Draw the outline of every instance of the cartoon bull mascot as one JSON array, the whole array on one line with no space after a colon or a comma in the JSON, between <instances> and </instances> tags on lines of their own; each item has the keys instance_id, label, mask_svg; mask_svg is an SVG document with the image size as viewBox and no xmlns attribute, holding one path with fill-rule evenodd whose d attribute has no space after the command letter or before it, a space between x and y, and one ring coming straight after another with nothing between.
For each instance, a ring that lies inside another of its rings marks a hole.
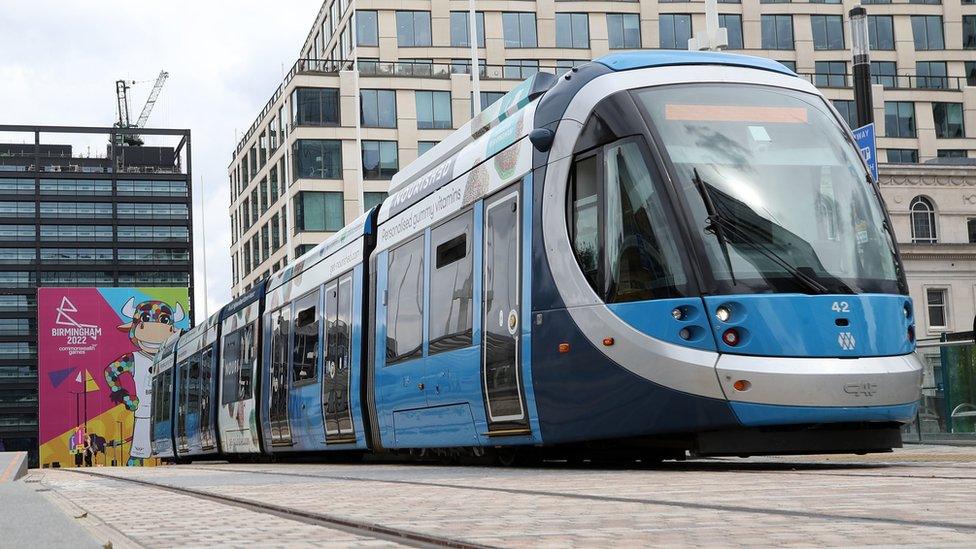
<instances>
[{"instance_id":1,"label":"cartoon bull mascot","mask_svg":"<svg viewBox=\"0 0 976 549\"><path fill-rule=\"evenodd\" d=\"M134 413L134 427L128 466L138 466L143 464L143 459L151 457L151 368L154 356L162 344L177 331L175 324L186 318L182 306L177 302L175 310L163 301L149 300L136 304L134 298L130 298L121 309L123 316L132 320L117 327L120 331L127 332L136 350L122 355L106 367L104 375L111 392L110 396L113 402L121 404ZM119 384L119 380L126 372L132 377L135 387L135 395L131 395Z\"/></svg>"}]
</instances>

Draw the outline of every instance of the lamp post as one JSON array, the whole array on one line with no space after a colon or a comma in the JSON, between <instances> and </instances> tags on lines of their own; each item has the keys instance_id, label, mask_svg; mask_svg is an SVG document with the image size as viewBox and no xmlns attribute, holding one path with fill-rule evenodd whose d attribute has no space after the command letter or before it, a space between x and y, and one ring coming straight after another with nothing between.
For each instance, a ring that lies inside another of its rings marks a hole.
<instances>
[{"instance_id":1,"label":"lamp post","mask_svg":"<svg viewBox=\"0 0 976 549\"><path fill-rule=\"evenodd\" d=\"M851 44L853 60L853 84L858 127L865 126L874 122L871 79L870 51L867 12L863 6L857 5L849 11L849 15L851 30Z\"/></svg>"},{"instance_id":2,"label":"lamp post","mask_svg":"<svg viewBox=\"0 0 976 549\"><path fill-rule=\"evenodd\" d=\"M481 111L480 90L480 65L478 55L477 28L476 19L475 0L469 0L468 11L469 39L471 63L472 108L475 116Z\"/></svg>"}]
</instances>

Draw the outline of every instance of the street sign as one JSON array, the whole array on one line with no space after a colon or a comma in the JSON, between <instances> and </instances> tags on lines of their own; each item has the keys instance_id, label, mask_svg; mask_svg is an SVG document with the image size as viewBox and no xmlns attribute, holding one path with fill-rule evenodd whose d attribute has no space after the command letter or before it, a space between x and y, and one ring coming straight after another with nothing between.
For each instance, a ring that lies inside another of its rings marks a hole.
<instances>
[{"instance_id":1,"label":"street sign","mask_svg":"<svg viewBox=\"0 0 976 549\"><path fill-rule=\"evenodd\" d=\"M860 152L871 172L874 181L878 181L877 154L874 123L871 123L853 130L853 134Z\"/></svg>"}]
</instances>

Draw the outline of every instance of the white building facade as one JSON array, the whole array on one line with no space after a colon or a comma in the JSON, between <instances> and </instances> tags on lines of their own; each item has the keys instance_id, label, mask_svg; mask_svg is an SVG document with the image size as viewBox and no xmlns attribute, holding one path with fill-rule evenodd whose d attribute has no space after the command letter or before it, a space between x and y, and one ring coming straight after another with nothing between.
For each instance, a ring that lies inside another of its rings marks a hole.
<instances>
[{"instance_id":1,"label":"white building facade","mask_svg":"<svg viewBox=\"0 0 976 549\"><path fill-rule=\"evenodd\" d=\"M467 0L326 0L301 48L296 63L237 144L229 166L232 275L232 292L235 297L384 198L392 174L472 117ZM968 247L966 229L955 226L975 204L927 194L937 212L939 242L934 246L909 243L907 210L913 197L900 173L916 173L907 165L940 157L976 156L976 5L973 0L909 1L868 4L875 68L874 100L880 158L900 166L882 169L885 189L910 268L914 296L928 295L923 268L914 271L917 260L939 274L949 246ZM642 48L685 49L689 36L704 29L704 4L688 2L632 1L492 0L478 2L476 19L482 108L538 70L558 71L614 51ZM854 2L789 2L761 0L721 1L719 23L728 30L731 51L777 59L819 85L853 126L854 113L847 14ZM964 329L965 308L946 304L946 329ZM946 289L946 300L968 299L968 309L973 307L973 286L963 293L961 278ZM358 58L358 76L349 59Z\"/></svg>"}]
</instances>

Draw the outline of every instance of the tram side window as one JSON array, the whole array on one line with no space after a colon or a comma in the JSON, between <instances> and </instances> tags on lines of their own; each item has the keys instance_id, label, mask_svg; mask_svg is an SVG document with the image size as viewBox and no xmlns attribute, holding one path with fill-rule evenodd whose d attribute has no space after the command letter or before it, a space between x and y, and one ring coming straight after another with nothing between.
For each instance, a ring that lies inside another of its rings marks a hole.
<instances>
[{"instance_id":1,"label":"tram side window","mask_svg":"<svg viewBox=\"0 0 976 549\"><path fill-rule=\"evenodd\" d=\"M227 404L238 401L252 398L252 387L253 367L256 354L254 335L254 325L250 324L225 336L222 351L223 362L221 400L222 404Z\"/></svg>"},{"instance_id":2,"label":"tram side window","mask_svg":"<svg viewBox=\"0 0 976 549\"><path fill-rule=\"evenodd\" d=\"M646 165L644 150L635 139L626 139L606 145L593 154L575 160L570 190L570 235L579 264L590 284L606 302L623 302L682 296L687 281L660 187Z\"/></svg>"},{"instance_id":3,"label":"tram side window","mask_svg":"<svg viewBox=\"0 0 976 549\"><path fill-rule=\"evenodd\" d=\"M413 240L389 252L389 263L387 297L387 320L386 353L388 365L422 356L423 280L423 235Z\"/></svg>"},{"instance_id":4,"label":"tram side window","mask_svg":"<svg viewBox=\"0 0 976 549\"><path fill-rule=\"evenodd\" d=\"M571 238L576 255L585 277L595 289L600 285L599 277L600 267L599 202L598 195L599 181L598 154L591 154L576 161L573 168L570 196L570 208Z\"/></svg>"},{"instance_id":5,"label":"tram side window","mask_svg":"<svg viewBox=\"0 0 976 549\"><path fill-rule=\"evenodd\" d=\"M292 369L293 367L293 376L292 381L294 385L315 379L319 352L319 317L318 312L319 292L315 291L299 299L295 305L295 318L293 334L294 340Z\"/></svg>"},{"instance_id":6,"label":"tram side window","mask_svg":"<svg viewBox=\"0 0 976 549\"><path fill-rule=\"evenodd\" d=\"M208 346L203 350L199 361L201 374L200 377L200 390L199 405L201 412L201 429L204 430L208 429L210 419L212 378L212 371L213 367L212 360L212 346Z\"/></svg>"},{"instance_id":7,"label":"tram side window","mask_svg":"<svg viewBox=\"0 0 976 549\"><path fill-rule=\"evenodd\" d=\"M429 354L433 354L470 346L472 341L473 278L472 273L472 241L473 214L468 212L445 223L431 231L431 247L434 252L434 260L430 274L430 288L435 289L430 296Z\"/></svg>"},{"instance_id":8,"label":"tram side window","mask_svg":"<svg viewBox=\"0 0 976 549\"><path fill-rule=\"evenodd\" d=\"M189 373L187 397L187 412L192 414L199 413L200 409L201 370L200 366L201 356L199 353L190 358L189 363Z\"/></svg>"}]
</instances>

